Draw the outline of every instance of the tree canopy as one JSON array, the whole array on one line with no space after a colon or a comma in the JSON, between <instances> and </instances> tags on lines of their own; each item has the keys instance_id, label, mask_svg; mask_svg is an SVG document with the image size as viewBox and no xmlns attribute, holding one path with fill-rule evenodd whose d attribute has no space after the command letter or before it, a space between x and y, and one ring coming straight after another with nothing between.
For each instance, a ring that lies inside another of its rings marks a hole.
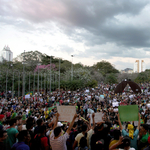
<instances>
[{"instance_id":1,"label":"tree canopy","mask_svg":"<svg viewBox=\"0 0 150 150\"><path fill-rule=\"evenodd\" d=\"M108 62L103 60L104 61L99 62L94 66L96 70L97 70L104 76L106 76L106 74L113 73L119 73L119 71L113 67L111 63Z\"/></svg>"}]
</instances>

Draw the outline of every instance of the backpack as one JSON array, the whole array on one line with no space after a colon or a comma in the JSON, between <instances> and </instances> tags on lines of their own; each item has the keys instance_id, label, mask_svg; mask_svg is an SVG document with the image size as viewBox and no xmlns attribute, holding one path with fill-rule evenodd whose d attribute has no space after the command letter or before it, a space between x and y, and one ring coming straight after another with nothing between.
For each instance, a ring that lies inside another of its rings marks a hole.
<instances>
[{"instance_id":1,"label":"backpack","mask_svg":"<svg viewBox=\"0 0 150 150\"><path fill-rule=\"evenodd\" d=\"M31 146L31 150L42 150L43 149L42 146L41 142L41 138L45 136L41 136L38 134L36 134L33 140L33 142Z\"/></svg>"}]
</instances>

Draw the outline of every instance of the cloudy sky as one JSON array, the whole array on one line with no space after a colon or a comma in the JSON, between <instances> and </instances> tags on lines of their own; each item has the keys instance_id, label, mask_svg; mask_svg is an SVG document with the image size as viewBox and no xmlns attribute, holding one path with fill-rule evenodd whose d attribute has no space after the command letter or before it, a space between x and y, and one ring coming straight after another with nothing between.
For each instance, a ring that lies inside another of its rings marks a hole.
<instances>
[{"instance_id":1,"label":"cloudy sky","mask_svg":"<svg viewBox=\"0 0 150 150\"><path fill-rule=\"evenodd\" d=\"M4 0L0 0L0 50L2 50L5 45L8 45L13 52L14 56L15 57L24 51L38 50L43 53L72 61L71 56L74 54L73 63L81 62L82 64L90 66L102 60L110 61L117 69L133 68L136 59L143 59L146 64L146 68L150 68L150 0L72 0Z\"/></svg>"}]
</instances>

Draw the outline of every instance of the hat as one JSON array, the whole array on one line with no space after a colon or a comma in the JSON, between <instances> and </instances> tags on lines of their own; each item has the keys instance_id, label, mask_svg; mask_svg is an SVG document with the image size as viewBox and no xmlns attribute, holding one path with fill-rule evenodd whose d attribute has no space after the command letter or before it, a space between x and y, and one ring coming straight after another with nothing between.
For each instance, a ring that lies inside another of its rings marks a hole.
<instances>
[{"instance_id":1,"label":"hat","mask_svg":"<svg viewBox=\"0 0 150 150\"><path fill-rule=\"evenodd\" d=\"M64 125L60 122L57 122L57 127L60 127Z\"/></svg>"},{"instance_id":2,"label":"hat","mask_svg":"<svg viewBox=\"0 0 150 150\"><path fill-rule=\"evenodd\" d=\"M0 120L4 118L5 117L2 113L0 116Z\"/></svg>"}]
</instances>

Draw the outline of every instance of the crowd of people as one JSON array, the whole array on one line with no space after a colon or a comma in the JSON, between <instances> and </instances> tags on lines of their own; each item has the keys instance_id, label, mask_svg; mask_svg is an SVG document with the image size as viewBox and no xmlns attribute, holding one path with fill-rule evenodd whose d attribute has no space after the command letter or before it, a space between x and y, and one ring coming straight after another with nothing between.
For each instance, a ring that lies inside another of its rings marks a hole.
<instances>
[{"instance_id":1,"label":"crowd of people","mask_svg":"<svg viewBox=\"0 0 150 150\"><path fill-rule=\"evenodd\" d=\"M110 85L101 83L97 88L89 88L79 89L76 91L54 91L49 94L39 93L35 93L33 95L22 97L16 97L12 98L9 96L6 100L4 93L0 100L0 150L71 150L117 150L115 149L124 150L150 150L150 100L149 83L141 84L140 85L142 93L134 94L131 88L128 86L124 89L123 93L117 94L114 93L114 89L116 88L116 84ZM138 105L139 112L138 117L138 121L121 122L118 110L118 105ZM57 112L57 107L62 105L69 106L73 106L77 109L72 119L72 122L60 121L59 118L62 115ZM95 113L102 112L102 119L103 121L95 123Z\"/></svg>"}]
</instances>

